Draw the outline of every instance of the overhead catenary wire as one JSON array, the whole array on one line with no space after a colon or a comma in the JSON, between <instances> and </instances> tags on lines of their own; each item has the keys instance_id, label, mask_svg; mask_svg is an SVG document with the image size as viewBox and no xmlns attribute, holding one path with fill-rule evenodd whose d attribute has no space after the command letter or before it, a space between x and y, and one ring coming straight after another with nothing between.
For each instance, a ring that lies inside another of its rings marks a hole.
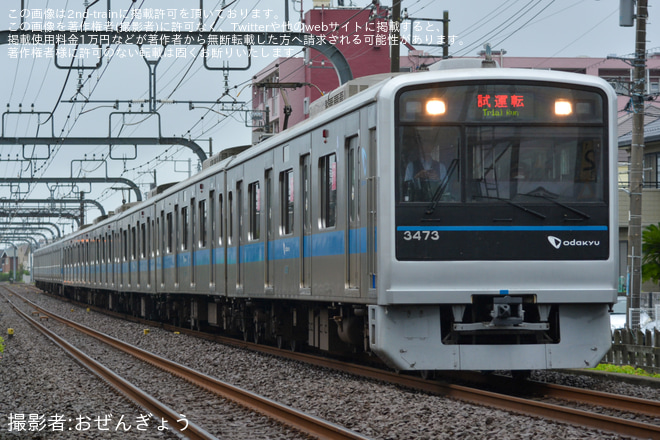
<instances>
[{"instance_id":1,"label":"overhead catenary wire","mask_svg":"<svg viewBox=\"0 0 660 440\"><path fill-rule=\"evenodd\" d=\"M464 55L483 45L484 43L500 34L513 25L544 0L528 0L530 1L513 14L513 16L504 21L494 28L484 34L473 43L459 50L453 54L455 56Z\"/></svg>"}]
</instances>

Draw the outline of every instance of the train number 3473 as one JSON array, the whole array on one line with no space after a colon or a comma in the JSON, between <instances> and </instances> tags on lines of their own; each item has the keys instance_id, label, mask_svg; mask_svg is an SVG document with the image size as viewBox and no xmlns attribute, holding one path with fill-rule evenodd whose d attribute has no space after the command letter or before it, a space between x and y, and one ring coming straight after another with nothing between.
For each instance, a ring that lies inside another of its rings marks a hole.
<instances>
[{"instance_id":1,"label":"train number 3473","mask_svg":"<svg viewBox=\"0 0 660 440\"><path fill-rule=\"evenodd\" d=\"M403 235L403 239L407 241L422 241L435 240L439 240L439 235L438 231L422 230L417 231L404 231Z\"/></svg>"}]
</instances>

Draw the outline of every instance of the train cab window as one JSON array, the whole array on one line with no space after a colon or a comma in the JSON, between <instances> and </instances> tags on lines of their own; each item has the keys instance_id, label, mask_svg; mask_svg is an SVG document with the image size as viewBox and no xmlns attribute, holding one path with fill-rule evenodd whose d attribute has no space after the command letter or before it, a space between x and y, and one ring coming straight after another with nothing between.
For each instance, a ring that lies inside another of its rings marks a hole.
<instances>
[{"instance_id":1,"label":"train cab window","mask_svg":"<svg viewBox=\"0 0 660 440\"><path fill-rule=\"evenodd\" d=\"M281 201L280 205L281 207L281 235L288 235L293 233L294 221L294 203L295 199L294 182L294 177L293 170L288 170L280 173Z\"/></svg>"},{"instance_id":2,"label":"train cab window","mask_svg":"<svg viewBox=\"0 0 660 440\"><path fill-rule=\"evenodd\" d=\"M249 240L258 240L260 237L261 211L261 200L260 185L258 181L248 185L249 209Z\"/></svg>"},{"instance_id":3,"label":"train cab window","mask_svg":"<svg viewBox=\"0 0 660 440\"><path fill-rule=\"evenodd\" d=\"M406 126L400 130L400 142L402 146L399 166L402 192L400 198L405 202L428 202L433 199L445 202L460 201L460 187L458 167L459 150L461 141L460 130L456 127L446 127Z\"/></svg>"},{"instance_id":4,"label":"train cab window","mask_svg":"<svg viewBox=\"0 0 660 440\"><path fill-rule=\"evenodd\" d=\"M337 186L337 167L336 154L332 153L319 159L320 177L321 213L321 227L326 228L330 228L336 225Z\"/></svg>"}]
</instances>

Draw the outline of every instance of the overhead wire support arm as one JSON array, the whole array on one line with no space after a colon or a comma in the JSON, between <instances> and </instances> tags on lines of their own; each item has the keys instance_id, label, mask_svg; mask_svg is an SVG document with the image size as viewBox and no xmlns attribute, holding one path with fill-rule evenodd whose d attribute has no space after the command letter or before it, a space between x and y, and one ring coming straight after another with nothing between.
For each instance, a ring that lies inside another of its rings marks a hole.
<instances>
[{"instance_id":1,"label":"overhead wire support arm","mask_svg":"<svg viewBox=\"0 0 660 440\"><path fill-rule=\"evenodd\" d=\"M0 230L5 230L12 229L20 232L21 231L37 230L50 232L49 233L53 235L53 239L57 238L61 238L61 234L58 228L57 233L46 226L32 223L0 222Z\"/></svg>"},{"instance_id":2,"label":"overhead wire support arm","mask_svg":"<svg viewBox=\"0 0 660 440\"><path fill-rule=\"evenodd\" d=\"M45 233L41 232L34 228L26 228L4 227L0 226L0 236L6 237L7 236L24 235L22 234L38 235L42 237L48 243L48 238ZM48 230L49 233L53 231ZM53 233L53 240L55 237Z\"/></svg>"},{"instance_id":3,"label":"overhead wire support arm","mask_svg":"<svg viewBox=\"0 0 660 440\"><path fill-rule=\"evenodd\" d=\"M142 194L139 188L135 183L128 179L119 177L106 177L102 178L98 177L81 177L71 178L46 177L42 178L35 178L31 179L31 183L54 183L58 184L63 183L108 183L106 182L120 183L125 185L135 192L138 201L142 201ZM0 177L0 184L9 183L18 183L26 181L22 178L10 177Z\"/></svg>"},{"instance_id":4,"label":"overhead wire support arm","mask_svg":"<svg viewBox=\"0 0 660 440\"><path fill-rule=\"evenodd\" d=\"M52 232L55 237L56 234L59 239L62 235L60 228L56 223L50 222L34 222L24 221L17 225L19 226L42 227L43 229L51 231L46 227L53 227L55 230L55 232ZM14 222L0 222L0 225L4 225L9 226L18 224Z\"/></svg>"},{"instance_id":5,"label":"overhead wire support arm","mask_svg":"<svg viewBox=\"0 0 660 440\"><path fill-rule=\"evenodd\" d=\"M43 204L88 204L93 205L100 211L100 215L107 215L105 210L102 204L96 200L92 199L60 199L38 198L29 198L23 199L23 198L19 200L15 199L0 199L0 206L6 205L19 204L23 205L28 203Z\"/></svg>"},{"instance_id":6,"label":"overhead wire support arm","mask_svg":"<svg viewBox=\"0 0 660 440\"><path fill-rule=\"evenodd\" d=\"M64 138L56 137L0 137L0 145L20 145L27 144L50 145L181 145L190 148L198 157L201 162L207 159L207 155L199 144L189 139L182 137L68 137Z\"/></svg>"},{"instance_id":7,"label":"overhead wire support arm","mask_svg":"<svg viewBox=\"0 0 660 440\"><path fill-rule=\"evenodd\" d=\"M58 219L62 218L74 220L80 228L80 215L76 210L62 211L54 211L50 209L46 210L36 209L26 209L21 211L15 210L8 210L0 209L0 218L14 218L19 217L42 218L49 218Z\"/></svg>"}]
</instances>

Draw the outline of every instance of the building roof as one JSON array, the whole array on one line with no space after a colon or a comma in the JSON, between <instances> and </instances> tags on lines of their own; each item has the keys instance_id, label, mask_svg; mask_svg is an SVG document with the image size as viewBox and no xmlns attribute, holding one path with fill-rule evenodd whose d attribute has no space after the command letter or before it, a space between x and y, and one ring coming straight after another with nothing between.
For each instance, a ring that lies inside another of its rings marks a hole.
<instances>
[{"instance_id":1,"label":"building roof","mask_svg":"<svg viewBox=\"0 0 660 440\"><path fill-rule=\"evenodd\" d=\"M644 133L644 137L645 143L655 142L660 141L660 100L657 96L655 100L645 102ZM630 145L632 140L632 122L633 116L632 112L626 111L618 120L618 143L619 147L624 147Z\"/></svg>"},{"instance_id":2,"label":"building roof","mask_svg":"<svg viewBox=\"0 0 660 440\"><path fill-rule=\"evenodd\" d=\"M7 248L9 249L5 249L0 252L0 258L15 258L17 255L16 249L12 248Z\"/></svg>"}]
</instances>

